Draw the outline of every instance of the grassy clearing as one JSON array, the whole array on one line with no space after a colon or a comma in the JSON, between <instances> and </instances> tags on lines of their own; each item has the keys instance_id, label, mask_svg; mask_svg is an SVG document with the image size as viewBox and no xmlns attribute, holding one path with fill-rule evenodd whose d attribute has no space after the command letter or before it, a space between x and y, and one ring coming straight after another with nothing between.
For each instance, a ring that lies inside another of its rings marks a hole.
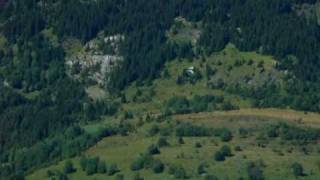
<instances>
[{"instance_id":1,"label":"grassy clearing","mask_svg":"<svg viewBox=\"0 0 320 180\"><path fill-rule=\"evenodd\" d=\"M160 148L161 154L153 157L161 160L166 166L165 172L160 174L155 174L149 169L139 171L139 174L146 179L176 179L167 172L170 165L180 165L184 167L190 179L203 179L203 176L197 174L197 169L200 163L205 163L207 173L212 174L221 179L237 179L241 177L248 179L247 168L248 163L252 161L260 161L264 163L263 173L266 179L295 179L291 169L292 162L298 162L303 165L306 176L298 179L320 179L319 164L320 160L317 148L317 144L312 144L305 146L310 152L306 155L300 146L295 146L280 140L269 141L266 146L259 146L259 142L258 138L261 130L269 124L273 124L285 121L291 124L295 124L299 126L308 126L317 127L320 123L319 118L320 114L298 112L289 110L267 109L243 109L237 111L223 112L203 113L184 115L175 115L170 121L174 122L174 120L182 121L183 120L207 127L212 127L217 128L222 127L230 129L233 133L234 138L229 142L222 142L218 137L184 137L184 144L178 143L178 138L174 136L167 137L170 147ZM131 163L152 144L156 144L159 136L150 137L145 135L147 131L155 122L146 123L135 133L125 136L118 136L106 138L101 141L95 146L89 149L85 154L91 157L98 156L109 164L116 163L122 171L118 174L123 174L126 179L132 179L136 173L130 169ZM110 176L98 174L92 176L88 176L79 168L79 158L72 159L78 171L69 175L69 179L115 179L115 176ZM46 179L47 170L62 170L64 162L61 162L56 165L40 170L26 178L31 180ZM218 162L214 160L214 153L224 145L228 145L231 148L233 156L228 158L222 162ZM255 133L246 137L240 137L237 130L240 128L256 129ZM238 152L234 150L236 146L240 146L242 150ZM198 149L194 144L199 143L203 146ZM164 125L170 122L164 122L160 124ZM297 122L298 117L303 119Z\"/></svg>"}]
</instances>

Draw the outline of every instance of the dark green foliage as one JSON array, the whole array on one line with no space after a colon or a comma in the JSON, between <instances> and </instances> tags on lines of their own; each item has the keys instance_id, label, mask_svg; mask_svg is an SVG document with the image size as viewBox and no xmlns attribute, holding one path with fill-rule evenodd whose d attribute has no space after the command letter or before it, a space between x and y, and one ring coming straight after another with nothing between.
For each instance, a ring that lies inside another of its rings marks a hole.
<instances>
[{"instance_id":1,"label":"dark green foliage","mask_svg":"<svg viewBox=\"0 0 320 180\"><path fill-rule=\"evenodd\" d=\"M216 176L212 175L206 175L204 178L204 180L218 180L218 178Z\"/></svg>"},{"instance_id":2,"label":"dark green foliage","mask_svg":"<svg viewBox=\"0 0 320 180\"><path fill-rule=\"evenodd\" d=\"M217 161L224 161L226 157L228 157L232 156L232 155L230 147L226 146L222 146L214 155L214 159Z\"/></svg>"},{"instance_id":3,"label":"dark green foliage","mask_svg":"<svg viewBox=\"0 0 320 180\"><path fill-rule=\"evenodd\" d=\"M153 172L158 174L163 172L165 168L165 165L159 160L158 159L154 159L150 154L144 154L139 157L139 158L132 162L131 166L131 170L134 171L138 171L144 169L152 169Z\"/></svg>"},{"instance_id":4,"label":"dark green foliage","mask_svg":"<svg viewBox=\"0 0 320 180\"><path fill-rule=\"evenodd\" d=\"M230 141L232 138L232 133L228 130L226 129L222 131L220 135L221 139L221 141L226 142Z\"/></svg>"},{"instance_id":5,"label":"dark green foliage","mask_svg":"<svg viewBox=\"0 0 320 180\"><path fill-rule=\"evenodd\" d=\"M190 123L180 123L176 128L176 136L181 137L200 137L217 136L221 138L221 140L225 141L229 141L232 139L232 135L231 131L225 128L220 129L208 128L210 127L197 126Z\"/></svg>"},{"instance_id":6,"label":"dark green foliage","mask_svg":"<svg viewBox=\"0 0 320 180\"><path fill-rule=\"evenodd\" d=\"M178 143L181 144L185 144L183 137L180 136L178 139Z\"/></svg>"},{"instance_id":7,"label":"dark green foliage","mask_svg":"<svg viewBox=\"0 0 320 180\"><path fill-rule=\"evenodd\" d=\"M217 161L224 161L225 159L225 157L221 151L220 150L218 151L214 154L214 159Z\"/></svg>"},{"instance_id":8,"label":"dark green foliage","mask_svg":"<svg viewBox=\"0 0 320 180\"><path fill-rule=\"evenodd\" d=\"M221 96L216 96L208 95L202 96L196 95L190 100L189 101L186 97L180 96L176 96L171 98L166 104L166 112L170 112L167 114L179 114L194 113L210 111L217 110L233 110L238 108L229 102L225 102L223 97Z\"/></svg>"},{"instance_id":9,"label":"dark green foliage","mask_svg":"<svg viewBox=\"0 0 320 180\"><path fill-rule=\"evenodd\" d=\"M220 150L224 156L232 156L230 147L226 146L225 144Z\"/></svg>"},{"instance_id":10,"label":"dark green foliage","mask_svg":"<svg viewBox=\"0 0 320 180\"><path fill-rule=\"evenodd\" d=\"M210 79L211 76L215 75L216 71L216 69L213 69L210 65L206 64L206 78L209 79Z\"/></svg>"},{"instance_id":11,"label":"dark green foliage","mask_svg":"<svg viewBox=\"0 0 320 180\"><path fill-rule=\"evenodd\" d=\"M168 141L167 142L167 138L163 137L160 137L157 143L157 146L161 148L162 147L166 147L170 145Z\"/></svg>"},{"instance_id":12,"label":"dark green foliage","mask_svg":"<svg viewBox=\"0 0 320 180\"><path fill-rule=\"evenodd\" d=\"M65 162L64 169L64 173L68 174L71 173L75 172L76 170L73 165L72 161L68 160Z\"/></svg>"},{"instance_id":13,"label":"dark green foliage","mask_svg":"<svg viewBox=\"0 0 320 180\"><path fill-rule=\"evenodd\" d=\"M153 125L149 131L148 130L148 135L153 136L154 136L159 133L160 129L158 125Z\"/></svg>"},{"instance_id":14,"label":"dark green foliage","mask_svg":"<svg viewBox=\"0 0 320 180\"><path fill-rule=\"evenodd\" d=\"M137 175L136 173L133 179L134 180L144 180L143 176L142 178L141 176L138 172Z\"/></svg>"},{"instance_id":15,"label":"dark green foliage","mask_svg":"<svg viewBox=\"0 0 320 180\"><path fill-rule=\"evenodd\" d=\"M137 159L131 163L131 170L134 171L138 171L144 168L144 163L143 158L139 158Z\"/></svg>"},{"instance_id":16,"label":"dark green foliage","mask_svg":"<svg viewBox=\"0 0 320 180\"><path fill-rule=\"evenodd\" d=\"M250 162L248 165L247 170L247 172L249 176L250 180L263 180L265 179L263 173L263 171L261 165L257 164L259 163L254 162Z\"/></svg>"},{"instance_id":17,"label":"dark green foliage","mask_svg":"<svg viewBox=\"0 0 320 180\"><path fill-rule=\"evenodd\" d=\"M148 147L147 152L147 154L153 155L160 154L160 151L158 147L153 144L152 145Z\"/></svg>"},{"instance_id":18,"label":"dark green foliage","mask_svg":"<svg viewBox=\"0 0 320 180\"><path fill-rule=\"evenodd\" d=\"M195 145L196 148L201 148L202 146L203 145L199 142L196 142Z\"/></svg>"},{"instance_id":19,"label":"dark green foliage","mask_svg":"<svg viewBox=\"0 0 320 180\"><path fill-rule=\"evenodd\" d=\"M98 173L103 174L107 172L106 162L105 161L101 161L101 159L98 164L97 171Z\"/></svg>"},{"instance_id":20,"label":"dark green foliage","mask_svg":"<svg viewBox=\"0 0 320 180\"><path fill-rule=\"evenodd\" d=\"M296 126L290 125L284 123L280 123L280 124L267 127L267 132L266 132L268 137L273 138L279 137L284 140L289 141L297 142L297 143L302 145L305 144L313 142L319 139L320 137L320 132L318 129L310 128L301 128Z\"/></svg>"},{"instance_id":21,"label":"dark green foliage","mask_svg":"<svg viewBox=\"0 0 320 180\"><path fill-rule=\"evenodd\" d=\"M173 112L173 113L182 114L188 113L190 112L189 105L189 101L184 97L180 96L176 96L172 98L167 102L166 106L166 110L167 109Z\"/></svg>"},{"instance_id":22,"label":"dark green foliage","mask_svg":"<svg viewBox=\"0 0 320 180\"><path fill-rule=\"evenodd\" d=\"M116 174L115 180L124 180L124 175L122 174L118 174L117 176Z\"/></svg>"},{"instance_id":23,"label":"dark green foliage","mask_svg":"<svg viewBox=\"0 0 320 180\"><path fill-rule=\"evenodd\" d=\"M159 160L155 160L153 163L152 168L153 172L159 174L157 173L162 173L164 171L165 167L165 165Z\"/></svg>"},{"instance_id":24,"label":"dark green foliage","mask_svg":"<svg viewBox=\"0 0 320 180\"><path fill-rule=\"evenodd\" d=\"M86 173L87 175L91 175L96 174L98 169L97 169L98 167L99 159L97 156L96 158L88 159L86 163Z\"/></svg>"},{"instance_id":25,"label":"dark green foliage","mask_svg":"<svg viewBox=\"0 0 320 180\"><path fill-rule=\"evenodd\" d=\"M206 173L207 172L206 169L206 164L204 163L202 163L198 166L197 171L198 175L201 175Z\"/></svg>"},{"instance_id":26,"label":"dark green foliage","mask_svg":"<svg viewBox=\"0 0 320 180\"><path fill-rule=\"evenodd\" d=\"M82 171L85 171L87 162L87 158L85 156L81 156L80 160L80 164Z\"/></svg>"},{"instance_id":27,"label":"dark green foliage","mask_svg":"<svg viewBox=\"0 0 320 180\"><path fill-rule=\"evenodd\" d=\"M174 174L173 174L175 178L180 179L185 179L187 176L187 174L185 170L182 166L179 166L174 169Z\"/></svg>"},{"instance_id":28,"label":"dark green foliage","mask_svg":"<svg viewBox=\"0 0 320 180\"><path fill-rule=\"evenodd\" d=\"M301 176L305 175L304 174L303 166L299 163L296 162L291 165L291 166L293 173L296 177Z\"/></svg>"},{"instance_id":29,"label":"dark green foliage","mask_svg":"<svg viewBox=\"0 0 320 180\"><path fill-rule=\"evenodd\" d=\"M111 176L119 172L120 172L120 170L116 164L110 164L108 168L108 170L107 174L110 176Z\"/></svg>"}]
</instances>

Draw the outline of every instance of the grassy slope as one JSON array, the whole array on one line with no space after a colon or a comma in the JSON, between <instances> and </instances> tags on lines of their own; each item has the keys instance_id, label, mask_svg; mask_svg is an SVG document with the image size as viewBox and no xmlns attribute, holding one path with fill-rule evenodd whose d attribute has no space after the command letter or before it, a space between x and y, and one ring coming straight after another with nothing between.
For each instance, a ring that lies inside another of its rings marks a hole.
<instances>
[{"instance_id":1,"label":"grassy slope","mask_svg":"<svg viewBox=\"0 0 320 180\"><path fill-rule=\"evenodd\" d=\"M167 164L181 164L188 170L188 174L194 176L190 179L199 179L200 177L194 175L198 165L202 162L206 162L209 166L208 173L213 174L222 179L228 178L233 179L240 177L247 177L246 170L246 163L253 160L262 160L267 165L263 172L268 179L282 179L284 178L293 179L290 167L293 161L302 163L308 176L306 176L301 179L320 179L320 174L318 165L320 159L315 149L308 155L303 154L300 148L296 146L282 145L278 142L270 142L266 148L258 147L255 136L250 136L247 138L241 138L236 135L230 143L222 143L219 139L214 137L192 138L185 138L185 144L179 145L176 137L169 137L170 147L161 149L161 154L156 156ZM318 127L320 123L317 119L320 119L320 115L311 113L305 114L301 112L289 111L283 111L275 109L255 110L245 110L233 111L229 113L223 112L204 113L185 115L178 115L173 118L182 121L191 121L197 124L203 124L214 127L226 127L232 130L236 134L239 127L253 128L262 127L269 123L286 120L289 122L301 117L304 123L299 126L310 125ZM148 146L157 142L158 137L146 137L144 130L151 126L147 124L140 129L138 133L123 137L118 136L104 139L85 153L90 156L98 156L103 159L108 163L117 163L121 169L121 173L130 180L135 173L130 170L130 165L132 161L145 151ZM243 151L239 152L233 151L234 156L229 158L223 162L217 162L213 160L213 153L225 144L227 144L231 147L238 145L242 146ZM54 166L40 170L29 176L27 179L45 179L47 169L62 169L64 163L62 162ZM77 167L78 171L70 176L71 179L112 179L115 178L101 175L87 176ZM146 179L173 179L167 172L157 175L153 174L151 170L144 170L139 173ZM195 142L200 142L204 146L199 149L195 148ZM78 165L79 161L77 158L72 160ZM316 146L311 145L310 148L316 148ZM183 154L184 158L177 158ZM287 151L292 148L292 152ZM299 122L292 122L297 124Z\"/></svg>"},{"instance_id":2,"label":"grassy slope","mask_svg":"<svg viewBox=\"0 0 320 180\"><path fill-rule=\"evenodd\" d=\"M258 147L257 140L258 134L243 139L238 136L239 127L256 129L261 128L269 124L284 121L301 126L320 127L320 114L298 112L289 110L267 109L252 109L251 100L216 89L207 88L206 84L209 79L203 78L195 84L177 85L176 80L182 73L184 69L193 66L197 68L204 74L206 63L218 70L213 80L218 77L229 83L241 82L243 76L250 75L259 80L260 76L271 75L281 82L283 74L274 69L275 62L272 57L260 55L254 52L239 52L233 45L228 45L224 51L214 54L203 61L199 59L175 61L168 62L165 67L169 72L170 78L160 78L156 80L149 86L138 87L133 85L125 91L128 103L124 104L122 111L132 111L135 115L135 119L130 121L135 122L147 113L159 114L163 109L163 103L173 96L182 95L190 98L194 95L222 95L233 104L237 105L242 108L238 111L220 112L212 112L173 116L169 123L177 121L188 121L200 125L216 127L225 127L231 129L235 137L230 143L223 143L217 137L185 138L185 144L180 145L174 136L169 137L170 147L161 149L161 154L154 157L160 159L166 164L179 164L185 167L191 179L203 179L195 173L199 164L204 161L208 166L207 170L208 174L213 174L221 179L236 179L240 177L248 178L246 172L247 162L255 160L261 160L265 162L264 174L267 179L294 179L290 167L294 161L303 164L307 175L301 179L320 179L319 165L320 159L318 155L316 145L309 145L312 152L308 155L303 154L300 147L283 144L277 141L270 142L266 148ZM107 164L116 163L122 169L120 173L125 175L125 179L131 179L135 173L130 170L131 162L144 152L148 146L157 142L158 137L146 137L146 132L152 124L145 123L142 127L138 128L138 132L125 137L110 137L104 139L85 153L89 156L98 156L102 159L106 160ZM223 162L217 162L213 159L213 155L223 144L228 144L233 150L234 156ZM112 179L116 178L103 175L86 176L79 168L79 159L73 159L78 171L70 175L69 178L78 180L87 179ZM60 162L56 165L41 169L28 176L27 179L34 180L46 179L47 170L62 169L64 162ZM94 132L102 126L111 123L118 123L122 118L122 112L116 116L96 124L85 125L85 129L90 132ZM167 173L168 167L164 173L157 175L150 170L143 170L139 172L145 179L175 179ZM227 70L229 66L234 64L236 60L251 60L255 61L252 66L244 65L234 68L230 71ZM96 88L90 91L92 97L101 97L100 90ZM256 64L263 61L265 70L262 74ZM153 89L155 93L150 100L142 100ZM138 89L142 90L142 95L138 97L136 101L133 101ZM240 152L235 152L233 148L238 145L244 149ZM195 142L200 142L204 146L199 149L195 148ZM223 64L217 65L219 60ZM292 152L287 151L292 148Z\"/></svg>"}]
</instances>

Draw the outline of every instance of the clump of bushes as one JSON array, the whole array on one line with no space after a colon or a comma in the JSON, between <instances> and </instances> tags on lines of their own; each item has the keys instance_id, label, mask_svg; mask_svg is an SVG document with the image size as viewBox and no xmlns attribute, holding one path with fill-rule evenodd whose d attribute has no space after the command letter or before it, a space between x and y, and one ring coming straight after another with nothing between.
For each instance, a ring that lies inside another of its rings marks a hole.
<instances>
[{"instance_id":1,"label":"clump of bushes","mask_svg":"<svg viewBox=\"0 0 320 180\"><path fill-rule=\"evenodd\" d=\"M167 138L163 137L160 137L157 143L157 146L161 148L161 147L165 147L170 146L169 141L168 143Z\"/></svg>"},{"instance_id":2,"label":"clump of bushes","mask_svg":"<svg viewBox=\"0 0 320 180\"><path fill-rule=\"evenodd\" d=\"M190 100L183 96L176 96L169 99L165 106L165 111L167 115L174 114L181 114L194 113L211 111L216 110L232 110L237 109L239 108L233 105L229 102L224 100L223 96L204 95L204 96L195 95L191 100L190 98Z\"/></svg>"},{"instance_id":3,"label":"clump of bushes","mask_svg":"<svg viewBox=\"0 0 320 180\"><path fill-rule=\"evenodd\" d=\"M304 174L303 166L299 163L296 162L291 165L291 166L294 176L298 177L299 176L303 176Z\"/></svg>"},{"instance_id":4,"label":"clump of bushes","mask_svg":"<svg viewBox=\"0 0 320 180\"><path fill-rule=\"evenodd\" d=\"M228 157L232 156L231 150L230 147L225 145L226 146L222 146L214 155L214 159L217 161L224 161L226 157Z\"/></svg>"},{"instance_id":5,"label":"clump of bushes","mask_svg":"<svg viewBox=\"0 0 320 180\"><path fill-rule=\"evenodd\" d=\"M289 125L285 123L280 123L277 125L272 125L268 127L266 133L267 137L272 138L280 137L282 139L286 141L291 141L301 145L313 142L319 139L320 137L320 131L319 129L309 128L301 128L291 125Z\"/></svg>"},{"instance_id":6,"label":"clump of bushes","mask_svg":"<svg viewBox=\"0 0 320 180\"><path fill-rule=\"evenodd\" d=\"M164 171L165 167L165 165L159 160L155 159L149 154L143 154L145 155L141 155L139 158L132 162L131 166L131 170L134 171L138 171L144 169L152 169L154 173L162 173Z\"/></svg>"},{"instance_id":7,"label":"clump of bushes","mask_svg":"<svg viewBox=\"0 0 320 180\"><path fill-rule=\"evenodd\" d=\"M263 174L263 170L264 164L260 162L249 162L247 168L247 172L250 180L263 180L265 179Z\"/></svg>"},{"instance_id":8,"label":"clump of bushes","mask_svg":"<svg viewBox=\"0 0 320 180\"><path fill-rule=\"evenodd\" d=\"M83 156L82 158L81 156L80 163L81 169L86 172L87 175L92 175L97 173L104 174L111 176L119 172L120 171L116 164L110 164L109 167L107 167L106 162L100 159L99 157L89 158Z\"/></svg>"},{"instance_id":9,"label":"clump of bushes","mask_svg":"<svg viewBox=\"0 0 320 180\"><path fill-rule=\"evenodd\" d=\"M187 178L187 174L185 169L180 165L181 166L171 165L169 168L169 169L168 173L172 175L176 178L179 179L183 179Z\"/></svg>"}]
</instances>

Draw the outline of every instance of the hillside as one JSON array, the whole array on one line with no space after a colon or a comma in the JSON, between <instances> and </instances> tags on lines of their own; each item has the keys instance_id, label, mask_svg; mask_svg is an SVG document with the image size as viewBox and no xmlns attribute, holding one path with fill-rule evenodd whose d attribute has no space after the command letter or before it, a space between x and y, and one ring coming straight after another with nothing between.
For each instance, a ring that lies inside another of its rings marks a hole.
<instances>
[{"instance_id":1,"label":"hillside","mask_svg":"<svg viewBox=\"0 0 320 180\"><path fill-rule=\"evenodd\" d=\"M67 0L0 0L0 179L8 180L27 179L119 179L206 179L247 179L251 180L274 179L320 179L319 141L320 137L320 29L319 2L312 0L173 0Z\"/></svg>"},{"instance_id":2,"label":"hillside","mask_svg":"<svg viewBox=\"0 0 320 180\"><path fill-rule=\"evenodd\" d=\"M71 179L130 179L134 178L155 179L236 179L240 178L251 179L255 177L271 179L295 178L291 165L297 163L302 165L305 173L302 179L316 179L320 177L319 169L318 146L314 141L314 135L318 136L320 124L318 113L308 113L284 109L254 109L254 103L253 99L243 97L234 92L227 92L226 88L207 86L214 79L221 78L226 86L233 86L234 84L258 86L263 85L266 77L266 82L273 80L280 83L283 81L284 73L274 69L276 62L271 56L265 56L252 52L241 52L230 44L224 50L204 59L177 59L167 63L162 73L161 77L146 85L131 85L121 96L124 103L120 112L112 118L107 118L102 121L83 126L85 130L91 133L97 132L104 128L116 125L129 127L129 133L105 138L79 156L71 160L76 171L67 175ZM26 178L32 180L60 177L67 161L62 161L34 172ZM98 157L100 162L106 162L106 172L89 174L85 167L81 167L81 162L84 157L91 158ZM194 71L202 75L191 83L192 76L186 76L186 82L181 84L177 81L189 67L194 67ZM224 160L216 160L215 155L224 145L231 149L232 155ZM159 148L160 153L147 155L152 144ZM115 174L108 174L108 168L116 163L118 170ZM208 65L217 70L207 78L206 74ZM158 172L152 164L159 162L164 166ZM253 83L243 80L247 76L251 77ZM221 100L210 100L210 96L223 98ZM150 165L137 165L138 162L151 163ZM109 95L99 95L99 99L107 98ZM176 97L186 98L189 103L179 99ZM292 136L285 133L291 132L298 133ZM236 65L240 58L243 63L240 65ZM197 100L197 97L204 97L204 100ZM312 135L306 131L317 133ZM251 164L253 169L248 168Z\"/></svg>"}]
</instances>

